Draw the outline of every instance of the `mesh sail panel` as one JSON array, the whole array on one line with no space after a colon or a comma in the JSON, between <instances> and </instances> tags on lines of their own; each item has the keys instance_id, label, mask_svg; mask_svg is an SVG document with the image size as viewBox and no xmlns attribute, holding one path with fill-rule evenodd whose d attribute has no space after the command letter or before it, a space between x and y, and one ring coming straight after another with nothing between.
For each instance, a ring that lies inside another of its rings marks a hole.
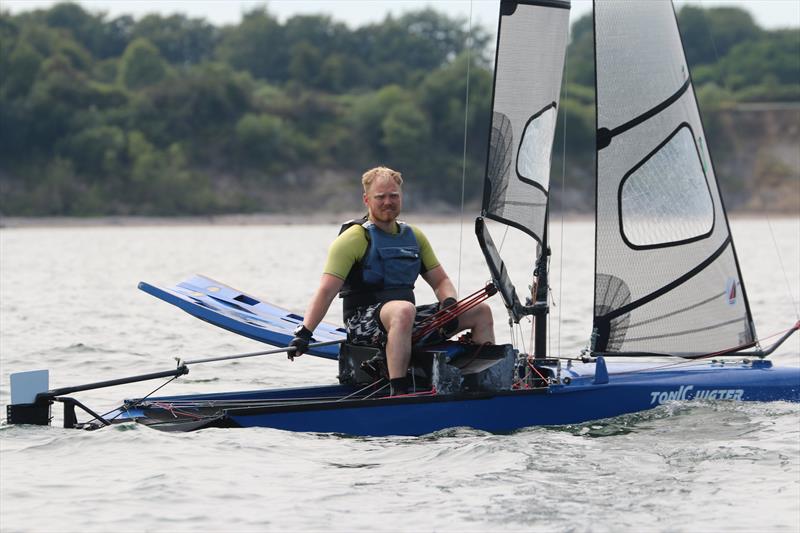
<instances>
[{"instance_id":1,"label":"mesh sail panel","mask_svg":"<svg viewBox=\"0 0 800 533\"><path fill-rule=\"evenodd\" d=\"M756 339L725 214L707 146L671 2L667 0L632 1L606 0L595 4L596 75L597 81L597 221L593 350L597 352L622 355L647 354L668 354L692 357L750 344Z\"/></svg>"},{"instance_id":2,"label":"mesh sail panel","mask_svg":"<svg viewBox=\"0 0 800 533\"><path fill-rule=\"evenodd\" d=\"M496 58L492 124L483 203L483 216L514 226L529 234L541 243L545 232L551 156L568 31L569 2L557 0L534 0L511 2L504 0L501 5Z\"/></svg>"},{"instance_id":3,"label":"mesh sail panel","mask_svg":"<svg viewBox=\"0 0 800 533\"><path fill-rule=\"evenodd\" d=\"M672 137L637 169L626 175L620 187L620 207L623 236L632 247L641 247L698 238L709 233L713 229L714 217L713 204L699 156L696 151L691 130L685 126L678 129Z\"/></svg>"}]
</instances>

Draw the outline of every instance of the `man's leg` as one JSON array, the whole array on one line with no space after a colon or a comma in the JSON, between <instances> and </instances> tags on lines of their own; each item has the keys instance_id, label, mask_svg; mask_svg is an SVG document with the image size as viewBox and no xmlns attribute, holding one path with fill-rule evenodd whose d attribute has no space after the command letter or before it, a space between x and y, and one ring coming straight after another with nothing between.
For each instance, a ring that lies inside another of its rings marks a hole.
<instances>
[{"instance_id":1,"label":"man's leg","mask_svg":"<svg viewBox=\"0 0 800 533\"><path fill-rule=\"evenodd\" d=\"M416 309L413 303L403 301L391 301L384 304L380 310L380 321L387 334L386 353L388 370L390 379L404 378L407 373L411 356L411 335Z\"/></svg>"},{"instance_id":2,"label":"man's leg","mask_svg":"<svg viewBox=\"0 0 800 533\"><path fill-rule=\"evenodd\" d=\"M486 303L481 303L458 317L459 325L459 330L471 329L472 335L472 341L478 344L483 344L488 342L493 344L495 342L493 320L491 309Z\"/></svg>"}]
</instances>

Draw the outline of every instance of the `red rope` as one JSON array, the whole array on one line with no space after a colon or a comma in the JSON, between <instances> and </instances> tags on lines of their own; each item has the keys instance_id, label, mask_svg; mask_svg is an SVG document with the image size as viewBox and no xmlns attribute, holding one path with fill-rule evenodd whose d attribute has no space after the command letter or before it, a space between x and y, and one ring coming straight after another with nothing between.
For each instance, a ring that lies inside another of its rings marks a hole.
<instances>
[{"instance_id":1,"label":"red rope","mask_svg":"<svg viewBox=\"0 0 800 533\"><path fill-rule=\"evenodd\" d=\"M538 368L531 364L530 358L528 358L526 362L527 362L528 367L530 368L547 384L548 382L547 378L540 372Z\"/></svg>"},{"instance_id":2,"label":"red rope","mask_svg":"<svg viewBox=\"0 0 800 533\"><path fill-rule=\"evenodd\" d=\"M432 332L440 328L457 317L475 307L497 292L493 284L490 283L481 289L467 296L450 307L442 309L423 320L417 326L418 329L412 334L412 342L416 342Z\"/></svg>"}]
</instances>

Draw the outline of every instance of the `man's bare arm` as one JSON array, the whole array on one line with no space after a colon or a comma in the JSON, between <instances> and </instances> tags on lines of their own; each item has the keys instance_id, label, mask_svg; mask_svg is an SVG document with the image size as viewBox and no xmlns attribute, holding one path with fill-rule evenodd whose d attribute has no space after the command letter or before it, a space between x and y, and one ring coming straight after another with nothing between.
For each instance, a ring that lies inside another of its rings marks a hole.
<instances>
[{"instance_id":1,"label":"man's bare arm","mask_svg":"<svg viewBox=\"0 0 800 533\"><path fill-rule=\"evenodd\" d=\"M303 322L306 328L313 332L322 320L327 312L334 298L342 287L344 280L330 274L324 273L321 278L319 287L312 298L306 311Z\"/></svg>"},{"instance_id":2,"label":"man's bare arm","mask_svg":"<svg viewBox=\"0 0 800 533\"><path fill-rule=\"evenodd\" d=\"M438 301L442 301L448 298L452 298L457 299L457 292L452 282L441 265L439 265L430 270L429 270L422 274L423 279L430 285L434 292Z\"/></svg>"}]
</instances>

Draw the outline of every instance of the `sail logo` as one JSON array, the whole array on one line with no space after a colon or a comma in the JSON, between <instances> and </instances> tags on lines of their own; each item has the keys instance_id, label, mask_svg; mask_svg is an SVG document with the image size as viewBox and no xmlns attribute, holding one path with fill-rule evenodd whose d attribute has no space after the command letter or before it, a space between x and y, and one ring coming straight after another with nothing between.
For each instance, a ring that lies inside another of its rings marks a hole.
<instances>
[{"instance_id":1,"label":"sail logo","mask_svg":"<svg viewBox=\"0 0 800 533\"><path fill-rule=\"evenodd\" d=\"M694 390L694 385L687 385L673 391L654 391L650 393L651 397L651 405L660 405L668 401L709 400L725 400L742 401L744 393L743 389L708 389Z\"/></svg>"},{"instance_id":2,"label":"sail logo","mask_svg":"<svg viewBox=\"0 0 800 533\"><path fill-rule=\"evenodd\" d=\"M738 288L737 287L737 280L734 278L729 278L726 284L726 289L725 293L726 295L728 305L735 305L737 301Z\"/></svg>"}]
</instances>

